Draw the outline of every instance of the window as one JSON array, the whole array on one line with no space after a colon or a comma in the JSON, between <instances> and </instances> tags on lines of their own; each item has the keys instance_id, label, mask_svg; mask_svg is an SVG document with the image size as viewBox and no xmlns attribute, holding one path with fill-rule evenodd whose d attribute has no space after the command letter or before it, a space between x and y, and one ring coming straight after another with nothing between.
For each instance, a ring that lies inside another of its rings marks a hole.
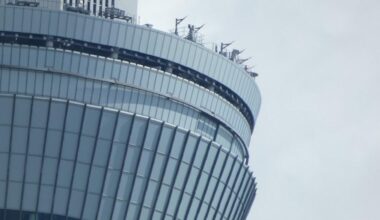
<instances>
[{"instance_id":1,"label":"window","mask_svg":"<svg viewBox=\"0 0 380 220\"><path fill-rule=\"evenodd\" d=\"M218 133L216 138L216 142L217 142L224 147L224 148L229 150L230 149L233 136L232 135L224 126L220 125L219 126Z\"/></svg>"},{"instance_id":2,"label":"window","mask_svg":"<svg viewBox=\"0 0 380 220\"><path fill-rule=\"evenodd\" d=\"M214 139L215 134L216 130L217 124L206 116L205 115L201 115L198 120L197 126L197 130L199 131L202 136L205 136L211 139Z\"/></svg>"}]
</instances>

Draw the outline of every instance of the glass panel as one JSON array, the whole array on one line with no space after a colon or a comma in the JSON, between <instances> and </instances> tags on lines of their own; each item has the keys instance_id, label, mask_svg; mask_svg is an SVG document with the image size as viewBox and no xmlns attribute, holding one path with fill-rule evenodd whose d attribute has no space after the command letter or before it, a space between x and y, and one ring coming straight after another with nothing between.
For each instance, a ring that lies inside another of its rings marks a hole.
<instances>
[{"instance_id":1,"label":"glass panel","mask_svg":"<svg viewBox=\"0 0 380 220\"><path fill-rule=\"evenodd\" d=\"M161 57L166 58L168 57L169 52L169 48L171 41L172 37L169 36L165 34L164 37L162 49L161 53Z\"/></svg>"},{"instance_id":2,"label":"glass panel","mask_svg":"<svg viewBox=\"0 0 380 220\"><path fill-rule=\"evenodd\" d=\"M95 216L97 212L96 211L98 207L99 197L98 195L88 194L87 196L86 203L84 208L83 217L85 219L94 219L97 217Z\"/></svg>"},{"instance_id":3,"label":"glass panel","mask_svg":"<svg viewBox=\"0 0 380 220\"><path fill-rule=\"evenodd\" d=\"M189 163L191 163L191 160L195 150L196 146L198 143L198 137L194 136L195 135L190 135L187 141L187 142L184 153L183 157L183 161Z\"/></svg>"},{"instance_id":4,"label":"glass panel","mask_svg":"<svg viewBox=\"0 0 380 220\"><path fill-rule=\"evenodd\" d=\"M26 183L24 187L24 191L22 204L23 210L33 210L35 209L38 195L38 185L36 184L30 184Z\"/></svg>"},{"instance_id":5,"label":"glass panel","mask_svg":"<svg viewBox=\"0 0 380 220\"><path fill-rule=\"evenodd\" d=\"M52 102L51 105L50 115L49 122L49 128L52 129L62 130L65 118L65 115L66 103L62 102Z\"/></svg>"},{"instance_id":6,"label":"glass panel","mask_svg":"<svg viewBox=\"0 0 380 220\"><path fill-rule=\"evenodd\" d=\"M168 58L169 60L173 60L174 58L174 57L176 50L178 39L173 37L171 38L171 42L169 50Z\"/></svg>"},{"instance_id":7,"label":"glass panel","mask_svg":"<svg viewBox=\"0 0 380 220\"><path fill-rule=\"evenodd\" d=\"M75 30L75 24L78 17L79 16L68 16L67 21L67 28L66 32L64 36L67 36L69 38L74 38L75 32L74 34Z\"/></svg>"},{"instance_id":8,"label":"glass panel","mask_svg":"<svg viewBox=\"0 0 380 220\"><path fill-rule=\"evenodd\" d=\"M116 128L114 141L120 143L126 143L128 136L129 131L132 121L132 116L130 115L124 114L120 114L118 119L117 126Z\"/></svg>"},{"instance_id":9,"label":"glass panel","mask_svg":"<svg viewBox=\"0 0 380 220\"><path fill-rule=\"evenodd\" d=\"M138 204L140 204L142 200L145 184L146 179L142 178L138 176L137 176L135 180L134 188L131 197L131 202Z\"/></svg>"},{"instance_id":10,"label":"glass panel","mask_svg":"<svg viewBox=\"0 0 380 220\"><path fill-rule=\"evenodd\" d=\"M68 18L68 14L66 13L60 13L58 25L61 28L58 28L58 32L60 36L65 36L66 32L66 27L68 23L67 18Z\"/></svg>"},{"instance_id":11,"label":"glass panel","mask_svg":"<svg viewBox=\"0 0 380 220\"><path fill-rule=\"evenodd\" d=\"M174 186L179 189L182 189L184 186L184 180L185 182L187 171L188 173L189 165L187 164L182 162L180 165L177 175L176 179L175 184Z\"/></svg>"},{"instance_id":12,"label":"glass panel","mask_svg":"<svg viewBox=\"0 0 380 220\"><path fill-rule=\"evenodd\" d=\"M119 178L120 174L120 171L108 170L107 175L105 182L104 188L103 195L111 197L113 197L115 196L118 185Z\"/></svg>"},{"instance_id":13,"label":"glass panel","mask_svg":"<svg viewBox=\"0 0 380 220\"><path fill-rule=\"evenodd\" d=\"M61 160L59 170L57 182L57 186L69 188L71 183L72 175L73 174L74 162L71 161Z\"/></svg>"},{"instance_id":14,"label":"glass panel","mask_svg":"<svg viewBox=\"0 0 380 220\"><path fill-rule=\"evenodd\" d=\"M139 156L139 149L135 147L129 147L128 149L127 156L125 160L124 171L130 173L135 173Z\"/></svg>"},{"instance_id":15,"label":"glass panel","mask_svg":"<svg viewBox=\"0 0 380 220\"><path fill-rule=\"evenodd\" d=\"M102 78L104 73L104 71L105 61L102 59L97 59L97 63L96 72L95 76L99 78Z\"/></svg>"},{"instance_id":16,"label":"glass panel","mask_svg":"<svg viewBox=\"0 0 380 220\"><path fill-rule=\"evenodd\" d=\"M163 180L163 183L170 185L173 180L173 179L175 176L176 167L178 162L179 161L172 158L169 158L167 162L167 166L165 172Z\"/></svg>"},{"instance_id":17,"label":"glass panel","mask_svg":"<svg viewBox=\"0 0 380 220\"><path fill-rule=\"evenodd\" d=\"M20 182L23 180L24 166L25 156L23 155L11 155L10 158L9 176L9 180L12 181L16 181Z\"/></svg>"},{"instance_id":18,"label":"glass panel","mask_svg":"<svg viewBox=\"0 0 380 220\"><path fill-rule=\"evenodd\" d=\"M194 163L193 165L198 168L200 168L203 160L206 155L206 152L209 146L209 143L205 140L202 139L198 148L197 154L196 154L195 158Z\"/></svg>"},{"instance_id":19,"label":"glass panel","mask_svg":"<svg viewBox=\"0 0 380 220\"><path fill-rule=\"evenodd\" d=\"M84 196L84 192L80 192L80 191L73 190L71 196L70 202L69 205L69 210L68 214L71 216L79 217L82 209L82 207Z\"/></svg>"},{"instance_id":20,"label":"glass panel","mask_svg":"<svg viewBox=\"0 0 380 220\"><path fill-rule=\"evenodd\" d=\"M62 136L62 132L53 130L48 130L47 136L46 139L45 155L48 156L57 158L59 155L59 151L61 147L60 145Z\"/></svg>"},{"instance_id":21,"label":"glass panel","mask_svg":"<svg viewBox=\"0 0 380 220\"><path fill-rule=\"evenodd\" d=\"M102 140L98 140L94 157L94 164L99 166L106 167L109 153L111 147L111 143L110 141Z\"/></svg>"},{"instance_id":22,"label":"glass panel","mask_svg":"<svg viewBox=\"0 0 380 220\"><path fill-rule=\"evenodd\" d=\"M64 139L62 149L61 157L64 159L74 160L75 159L76 151L78 143L78 135L76 134L67 133L64 135Z\"/></svg>"},{"instance_id":23,"label":"glass panel","mask_svg":"<svg viewBox=\"0 0 380 220\"><path fill-rule=\"evenodd\" d=\"M217 188L218 180L216 178L212 177L211 178L209 182L209 189L215 189L216 186ZM205 202L210 203L211 198L213 194L213 191L215 190L207 190L205 196Z\"/></svg>"},{"instance_id":24,"label":"glass panel","mask_svg":"<svg viewBox=\"0 0 380 220\"><path fill-rule=\"evenodd\" d=\"M127 212L127 219L137 219L136 214L137 216L137 206L133 204L131 204L130 203L129 208Z\"/></svg>"},{"instance_id":25,"label":"glass panel","mask_svg":"<svg viewBox=\"0 0 380 220\"><path fill-rule=\"evenodd\" d=\"M124 45L126 33L126 26L124 25L119 25L119 31L117 41L117 47L123 47Z\"/></svg>"},{"instance_id":26,"label":"glass panel","mask_svg":"<svg viewBox=\"0 0 380 220\"><path fill-rule=\"evenodd\" d=\"M105 168L97 167L93 166L91 169L90 178L89 182L92 183L88 185L88 192L91 193L100 194L102 186L105 170Z\"/></svg>"},{"instance_id":27,"label":"glass panel","mask_svg":"<svg viewBox=\"0 0 380 220\"><path fill-rule=\"evenodd\" d=\"M83 136L80 140L80 144L78 154L78 160L79 162L88 163L88 164L91 163L93 152L95 145L95 139L96 138Z\"/></svg>"},{"instance_id":28,"label":"glass panel","mask_svg":"<svg viewBox=\"0 0 380 220\"><path fill-rule=\"evenodd\" d=\"M126 144L114 143L112 149L112 151L110 161L109 168L120 170L122 168L122 164L124 160L124 157L126 149Z\"/></svg>"},{"instance_id":29,"label":"glass panel","mask_svg":"<svg viewBox=\"0 0 380 220\"><path fill-rule=\"evenodd\" d=\"M82 132L84 135L88 135L94 137L95 137L97 131L99 120L100 113L100 109L94 108L86 108L86 110L83 125Z\"/></svg>"},{"instance_id":30,"label":"glass panel","mask_svg":"<svg viewBox=\"0 0 380 220\"><path fill-rule=\"evenodd\" d=\"M127 200L132 187L133 175L128 174L124 173L123 172L120 182L120 184L117 195L117 198L121 200Z\"/></svg>"},{"instance_id":31,"label":"glass panel","mask_svg":"<svg viewBox=\"0 0 380 220\"><path fill-rule=\"evenodd\" d=\"M86 190L87 179L83 177L87 177L90 170L90 166L86 164L77 163L75 170L73 186L74 189L83 190L83 191Z\"/></svg>"},{"instance_id":32,"label":"glass panel","mask_svg":"<svg viewBox=\"0 0 380 220\"><path fill-rule=\"evenodd\" d=\"M107 44L109 43L110 35L111 28L110 28L112 24L110 21L102 20L102 27L101 25L102 29L101 32L97 32L97 33L101 33L101 39L100 43L103 44Z\"/></svg>"},{"instance_id":33,"label":"glass panel","mask_svg":"<svg viewBox=\"0 0 380 220\"><path fill-rule=\"evenodd\" d=\"M115 209L114 207L113 215L111 219L116 220L124 220L124 214L127 204L127 202L123 201L119 201L117 200L115 204Z\"/></svg>"},{"instance_id":34,"label":"glass panel","mask_svg":"<svg viewBox=\"0 0 380 220\"><path fill-rule=\"evenodd\" d=\"M138 27L138 29L136 26L135 30L134 37L133 37L132 50L137 51L139 50L140 44L141 42L142 28Z\"/></svg>"},{"instance_id":35,"label":"glass panel","mask_svg":"<svg viewBox=\"0 0 380 220\"><path fill-rule=\"evenodd\" d=\"M155 50L156 43L157 37L157 32L155 31L151 31L150 35L149 40L147 51L148 54L153 54Z\"/></svg>"},{"instance_id":36,"label":"glass panel","mask_svg":"<svg viewBox=\"0 0 380 220\"><path fill-rule=\"evenodd\" d=\"M54 213L57 214L63 215L63 216L56 217L58 216L53 217L54 220L64 220L65 218L64 216L66 213L66 209L69 196L69 191L68 189L56 188L56 192L54 202Z\"/></svg>"},{"instance_id":37,"label":"glass panel","mask_svg":"<svg viewBox=\"0 0 380 220\"><path fill-rule=\"evenodd\" d=\"M52 197L54 189L52 186L42 185L41 185L39 197L39 205L38 209L39 211L47 213L50 212L51 205L53 201Z\"/></svg>"},{"instance_id":38,"label":"glass panel","mask_svg":"<svg viewBox=\"0 0 380 220\"><path fill-rule=\"evenodd\" d=\"M141 156L141 162L138 168L138 175L144 177L148 177L150 169L151 169L151 164L152 166L154 156L153 152L149 151L148 151L144 149Z\"/></svg>"},{"instance_id":39,"label":"glass panel","mask_svg":"<svg viewBox=\"0 0 380 220\"><path fill-rule=\"evenodd\" d=\"M212 144L210 147L209 152L207 156L207 160L206 160L204 168L203 168L206 173L210 174L211 170L215 160L217 159L216 157L218 153L218 151L217 147L216 147Z\"/></svg>"},{"instance_id":40,"label":"glass panel","mask_svg":"<svg viewBox=\"0 0 380 220\"><path fill-rule=\"evenodd\" d=\"M9 184L8 187L7 207L7 208L12 209L18 209L21 207L19 207L21 203L21 197L22 187L22 183L11 182L13 183L11 184ZM10 219L12 219L11 217Z\"/></svg>"},{"instance_id":41,"label":"glass panel","mask_svg":"<svg viewBox=\"0 0 380 220\"><path fill-rule=\"evenodd\" d=\"M115 127L117 113L115 112L109 112L107 111L103 113L103 117L102 118L100 127L99 138L102 138L106 140L112 140L112 138Z\"/></svg>"},{"instance_id":42,"label":"glass panel","mask_svg":"<svg viewBox=\"0 0 380 220\"><path fill-rule=\"evenodd\" d=\"M49 28L48 32L49 34L54 36L57 35L58 31L58 26L59 28L58 23L59 21L58 20L59 14L57 13L50 13L49 20L50 18L49 23Z\"/></svg>"},{"instance_id":43,"label":"glass panel","mask_svg":"<svg viewBox=\"0 0 380 220\"><path fill-rule=\"evenodd\" d=\"M57 163L58 163L57 159L46 158L45 156L42 172L44 175L42 175L42 184L54 185L55 180Z\"/></svg>"},{"instance_id":44,"label":"glass panel","mask_svg":"<svg viewBox=\"0 0 380 220\"><path fill-rule=\"evenodd\" d=\"M12 152L16 153L20 153L25 154L26 152L27 141L28 135L28 129L26 128L14 127L12 137Z\"/></svg>"},{"instance_id":45,"label":"glass panel","mask_svg":"<svg viewBox=\"0 0 380 220\"><path fill-rule=\"evenodd\" d=\"M221 174L222 170L222 167L226 159L227 155L227 153L225 153L225 152L221 150L221 151L217 160L218 162L216 164L212 175L215 177L220 179Z\"/></svg>"},{"instance_id":46,"label":"glass panel","mask_svg":"<svg viewBox=\"0 0 380 220\"><path fill-rule=\"evenodd\" d=\"M168 154L171 146L170 140L171 141L174 130L172 127L168 127L166 124L163 128L162 134L161 135L160 142L158 148L158 152L159 152L165 155Z\"/></svg>"},{"instance_id":47,"label":"glass panel","mask_svg":"<svg viewBox=\"0 0 380 220\"><path fill-rule=\"evenodd\" d=\"M29 153L31 154L38 155L42 155L43 148L45 135L45 129L31 128L29 142Z\"/></svg>"},{"instance_id":48,"label":"glass panel","mask_svg":"<svg viewBox=\"0 0 380 220\"><path fill-rule=\"evenodd\" d=\"M161 185L161 188L156 205L156 209L162 212L164 208L165 202L168 196L169 192L169 187L165 185Z\"/></svg>"},{"instance_id":49,"label":"glass panel","mask_svg":"<svg viewBox=\"0 0 380 220\"><path fill-rule=\"evenodd\" d=\"M9 157L8 154L0 153L0 180L5 180L7 179L7 175L8 161Z\"/></svg>"},{"instance_id":50,"label":"glass panel","mask_svg":"<svg viewBox=\"0 0 380 220\"><path fill-rule=\"evenodd\" d=\"M163 34L159 33L158 33L156 42L155 47L154 53L153 55L160 57L161 55L163 45L163 41L164 37Z\"/></svg>"},{"instance_id":51,"label":"glass panel","mask_svg":"<svg viewBox=\"0 0 380 220\"><path fill-rule=\"evenodd\" d=\"M230 149L233 136L232 135L224 126L220 125L219 127L217 136L216 141L217 142L221 145L226 149Z\"/></svg>"},{"instance_id":52,"label":"glass panel","mask_svg":"<svg viewBox=\"0 0 380 220\"><path fill-rule=\"evenodd\" d=\"M135 120L133 126L131 137L129 143L130 145L139 147L141 146L143 142L144 134L146 133L147 125L147 120L145 119L139 118L135 118Z\"/></svg>"},{"instance_id":53,"label":"glass panel","mask_svg":"<svg viewBox=\"0 0 380 220\"><path fill-rule=\"evenodd\" d=\"M106 60L105 63L105 65L103 73L103 77L109 79L111 79L112 70L113 68L113 64L110 60Z\"/></svg>"},{"instance_id":54,"label":"glass panel","mask_svg":"<svg viewBox=\"0 0 380 220\"><path fill-rule=\"evenodd\" d=\"M75 33L75 37L79 39L83 39L84 30L85 26L84 27L85 21L85 17L79 16L77 16L75 27L76 29ZM86 38L89 39L91 38Z\"/></svg>"},{"instance_id":55,"label":"glass panel","mask_svg":"<svg viewBox=\"0 0 380 220\"><path fill-rule=\"evenodd\" d=\"M134 30L137 28L134 26L132 26L128 25L127 28L126 39L125 44L125 48L127 49L131 49L132 47L132 42L134 34Z\"/></svg>"},{"instance_id":56,"label":"glass panel","mask_svg":"<svg viewBox=\"0 0 380 220\"><path fill-rule=\"evenodd\" d=\"M152 179L158 181L162 178L162 174L165 164L166 158L163 156L159 154L157 154L155 158L154 165L152 170L151 177Z\"/></svg>"},{"instance_id":57,"label":"glass panel","mask_svg":"<svg viewBox=\"0 0 380 220\"><path fill-rule=\"evenodd\" d=\"M148 46L149 34L152 31L143 29L143 31L141 37L140 48L138 49L142 52L146 52Z\"/></svg>"}]
</instances>

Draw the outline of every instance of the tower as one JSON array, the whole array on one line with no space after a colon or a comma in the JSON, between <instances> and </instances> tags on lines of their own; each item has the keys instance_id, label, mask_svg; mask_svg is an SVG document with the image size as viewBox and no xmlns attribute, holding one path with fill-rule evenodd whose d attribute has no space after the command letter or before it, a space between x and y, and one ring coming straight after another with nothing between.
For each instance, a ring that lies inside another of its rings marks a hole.
<instances>
[{"instance_id":1,"label":"tower","mask_svg":"<svg viewBox=\"0 0 380 220\"><path fill-rule=\"evenodd\" d=\"M99 219L245 219L256 193L255 178L247 165L248 157L248 148L260 107L261 97L254 78L239 64L230 59L195 42L148 27L136 24L137 1L90 0L86 1L59 1L51 0L31 1L3 1L0 7L0 220L26 219L31 220L52 219L56 220Z\"/></svg>"}]
</instances>

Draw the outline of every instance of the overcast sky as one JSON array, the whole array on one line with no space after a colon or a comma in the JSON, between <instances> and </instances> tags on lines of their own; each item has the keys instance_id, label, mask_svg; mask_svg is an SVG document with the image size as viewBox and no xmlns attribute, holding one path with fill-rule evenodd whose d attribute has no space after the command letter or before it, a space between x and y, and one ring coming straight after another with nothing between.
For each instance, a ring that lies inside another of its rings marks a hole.
<instances>
[{"instance_id":1,"label":"overcast sky","mask_svg":"<svg viewBox=\"0 0 380 220\"><path fill-rule=\"evenodd\" d=\"M210 40L218 42L236 41L235 48L247 48L244 56L253 57L251 64L255 65L255 70L261 75L256 79L262 93L263 103L250 148L251 158L250 163L258 182L258 193L248 219L260 220L380 220L380 0L178 0L140 0L139 13L142 23L150 23L160 30L172 30L175 17L189 16L186 22L198 25L207 24L202 31Z\"/></svg>"}]
</instances>

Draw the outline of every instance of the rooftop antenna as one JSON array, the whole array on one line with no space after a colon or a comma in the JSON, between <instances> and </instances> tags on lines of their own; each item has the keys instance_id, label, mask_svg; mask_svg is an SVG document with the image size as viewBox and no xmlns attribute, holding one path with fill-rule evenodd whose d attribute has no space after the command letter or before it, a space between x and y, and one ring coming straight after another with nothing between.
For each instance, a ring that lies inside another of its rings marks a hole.
<instances>
[{"instance_id":1,"label":"rooftop antenna","mask_svg":"<svg viewBox=\"0 0 380 220\"><path fill-rule=\"evenodd\" d=\"M253 70L254 66L244 65L244 70L246 70L248 72Z\"/></svg>"},{"instance_id":2,"label":"rooftop antenna","mask_svg":"<svg viewBox=\"0 0 380 220\"><path fill-rule=\"evenodd\" d=\"M251 76L255 78L258 77L258 73L257 73L251 70L255 67L253 66L251 66L245 65L244 68L247 73Z\"/></svg>"},{"instance_id":3,"label":"rooftop antenna","mask_svg":"<svg viewBox=\"0 0 380 220\"><path fill-rule=\"evenodd\" d=\"M200 26L195 28L195 33L196 33L200 30L206 25L204 24Z\"/></svg>"},{"instance_id":4,"label":"rooftop antenna","mask_svg":"<svg viewBox=\"0 0 380 220\"><path fill-rule=\"evenodd\" d=\"M188 25L189 31L189 32L185 39L195 42L196 42L195 36L196 38L195 34L205 26L204 24L198 27L196 27L193 25L188 24L190 25Z\"/></svg>"},{"instance_id":5,"label":"rooftop antenna","mask_svg":"<svg viewBox=\"0 0 380 220\"><path fill-rule=\"evenodd\" d=\"M246 49L240 50L234 49L231 53L230 60L234 61L238 59L238 56L244 52L245 50Z\"/></svg>"},{"instance_id":6,"label":"rooftop antenna","mask_svg":"<svg viewBox=\"0 0 380 220\"><path fill-rule=\"evenodd\" d=\"M182 23L187 17L186 15L185 17L181 18L176 18L175 27L175 35L179 36L178 35L178 25Z\"/></svg>"},{"instance_id":7,"label":"rooftop antenna","mask_svg":"<svg viewBox=\"0 0 380 220\"><path fill-rule=\"evenodd\" d=\"M242 64L251 59L253 57L248 57L250 58L242 59L238 59L235 61L239 64Z\"/></svg>"},{"instance_id":8,"label":"rooftop antenna","mask_svg":"<svg viewBox=\"0 0 380 220\"><path fill-rule=\"evenodd\" d=\"M221 43L220 53L222 54L226 48L233 44L235 42L233 41L229 43Z\"/></svg>"}]
</instances>

